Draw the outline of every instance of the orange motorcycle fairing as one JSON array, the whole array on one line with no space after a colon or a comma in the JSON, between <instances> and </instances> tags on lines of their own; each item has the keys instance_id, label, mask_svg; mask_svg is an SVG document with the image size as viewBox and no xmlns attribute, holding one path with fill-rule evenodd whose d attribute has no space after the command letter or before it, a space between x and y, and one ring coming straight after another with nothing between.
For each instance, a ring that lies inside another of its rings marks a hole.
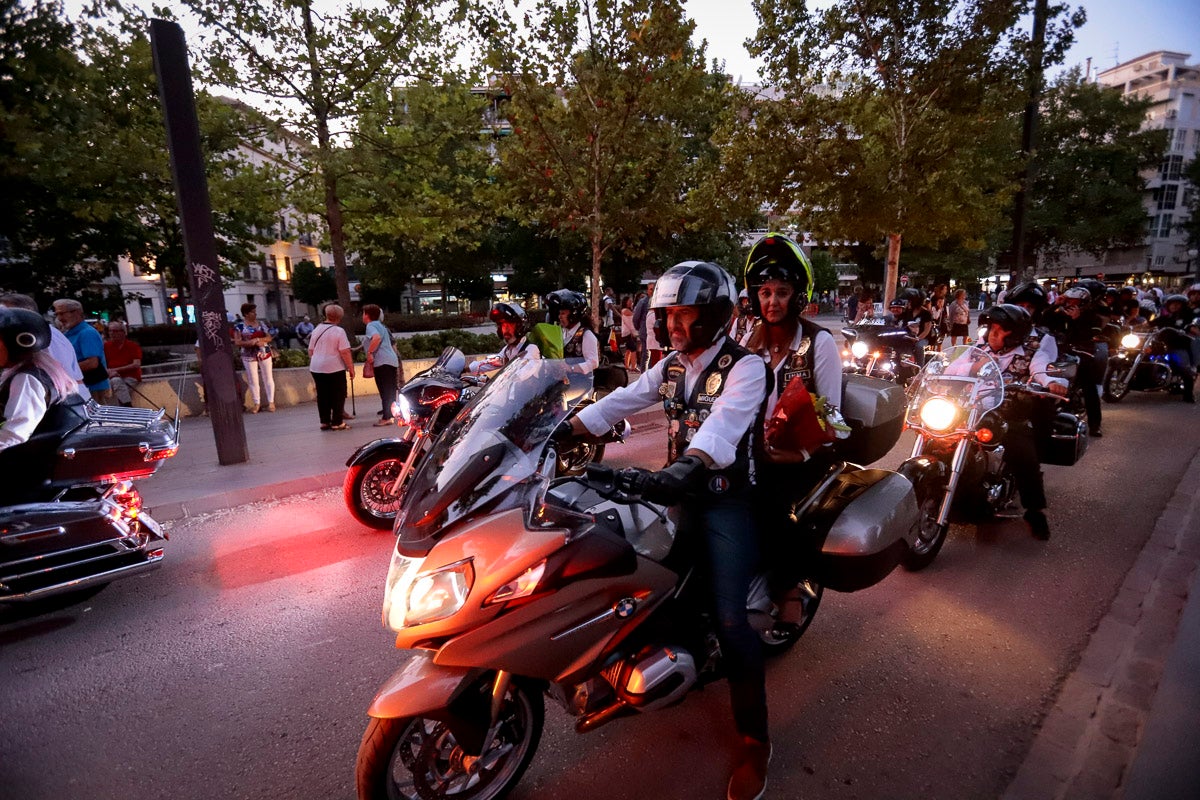
<instances>
[{"instance_id":1,"label":"orange motorcycle fairing","mask_svg":"<svg viewBox=\"0 0 1200 800\"><path fill-rule=\"evenodd\" d=\"M462 688L475 682L483 671L476 669L441 665L434 662L433 653L426 651L410 651L407 663L390 677L376 694L367 712L370 717L390 719L429 714L449 705Z\"/></svg>"}]
</instances>

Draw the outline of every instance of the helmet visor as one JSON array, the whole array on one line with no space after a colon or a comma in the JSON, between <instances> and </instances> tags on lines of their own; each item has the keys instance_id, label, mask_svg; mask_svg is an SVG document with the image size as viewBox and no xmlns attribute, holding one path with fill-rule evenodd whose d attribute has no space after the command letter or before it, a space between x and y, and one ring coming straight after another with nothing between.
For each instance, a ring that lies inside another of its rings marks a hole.
<instances>
[{"instance_id":1,"label":"helmet visor","mask_svg":"<svg viewBox=\"0 0 1200 800\"><path fill-rule=\"evenodd\" d=\"M656 308L663 308L674 306L706 305L714 300L718 292L712 281L691 275L674 275L668 274L660 278L655 286L651 307Z\"/></svg>"}]
</instances>

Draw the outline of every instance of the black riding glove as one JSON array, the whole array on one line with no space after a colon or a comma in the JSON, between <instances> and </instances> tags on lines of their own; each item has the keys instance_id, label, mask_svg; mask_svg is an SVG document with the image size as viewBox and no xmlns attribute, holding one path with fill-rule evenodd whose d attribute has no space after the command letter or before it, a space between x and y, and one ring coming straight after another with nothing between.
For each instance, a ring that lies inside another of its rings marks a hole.
<instances>
[{"instance_id":1,"label":"black riding glove","mask_svg":"<svg viewBox=\"0 0 1200 800\"><path fill-rule=\"evenodd\" d=\"M567 419L560 422L551 433L550 440L561 448L562 447L572 445L579 436L573 432L570 419Z\"/></svg>"},{"instance_id":2,"label":"black riding glove","mask_svg":"<svg viewBox=\"0 0 1200 800\"><path fill-rule=\"evenodd\" d=\"M698 456L684 455L667 467L656 472L633 468L622 469L617 475L617 484L626 492L633 495L639 495L647 501L664 505L674 505L681 501L703 478L707 472L704 463Z\"/></svg>"}]
</instances>

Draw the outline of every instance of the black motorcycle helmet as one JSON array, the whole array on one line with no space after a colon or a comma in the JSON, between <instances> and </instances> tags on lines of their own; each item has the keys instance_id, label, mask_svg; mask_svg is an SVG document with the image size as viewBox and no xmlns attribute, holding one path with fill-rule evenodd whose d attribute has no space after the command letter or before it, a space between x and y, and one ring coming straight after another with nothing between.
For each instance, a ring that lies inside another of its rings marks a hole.
<instances>
[{"instance_id":1,"label":"black motorcycle helmet","mask_svg":"<svg viewBox=\"0 0 1200 800\"><path fill-rule=\"evenodd\" d=\"M554 323L558 322L559 311L565 309L569 311L569 322L573 325L579 322L587 307L587 299L582 293L567 289L560 289L547 294L548 322Z\"/></svg>"},{"instance_id":2,"label":"black motorcycle helmet","mask_svg":"<svg viewBox=\"0 0 1200 800\"><path fill-rule=\"evenodd\" d=\"M919 309L924 305L925 297L921 291L915 288L909 288L903 290L896 295L896 298L901 300L907 305L910 310L915 311Z\"/></svg>"},{"instance_id":3,"label":"black motorcycle helmet","mask_svg":"<svg viewBox=\"0 0 1200 800\"><path fill-rule=\"evenodd\" d=\"M527 316L524 309L519 305L512 302L503 301L495 304L489 313L490 320L498 326L500 322L505 321L514 323L517 338L521 336L527 331Z\"/></svg>"},{"instance_id":4,"label":"black motorcycle helmet","mask_svg":"<svg viewBox=\"0 0 1200 800\"><path fill-rule=\"evenodd\" d=\"M725 269L713 263L697 261L687 261L675 265L662 274L656 283L649 307L657 311L679 306L694 306L700 311L697 321L691 326L687 350L709 347L721 337L730 321L738 293L734 279ZM655 313L654 332L659 342L669 342L666 313Z\"/></svg>"},{"instance_id":5,"label":"black motorcycle helmet","mask_svg":"<svg viewBox=\"0 0 1200 800\"><path fill-rule=\"evenodd\" d=\"M1178 312L1188 306L1188 298L1182 294L1172 294L1165 297L1163 301L1162 308L1164 314L1173 314ZM1178 308L1173 309L1169 308L1172 303L1180 303Z\"/></svg>"},{"instance_id":6,"label":"black motorcycle helmet","mask_svg":"<svg viewBox=\"0 0 1200 800\"><path fill-rule=\"evenodd\" d=\"M49 347L51 340L51 332L49 324L45 319L35 312L20 308L0 307L0 339L7 349L10 363L17 359Z\"/></svg>"},{"instance_id":7,"label":"black motorcycle helmet","mask_svg":"<svg viewBox=\"0 0 1200 800\"><path fill-rule=\"evenodd\" d=\"M1035 282L1024 282L1010 289L1005 298L1007 303L1016 304L1028 303L1038 312L1049 305L1049 297L1045 289Z\"/></svg>"},{"instance_id":8,"label":"black motorcycle helmet","mask_svg":"<svg viewBox=\"0 0 1200 800\"><path fill-rule=\"evenodd\" d=\"M1104 297L1108 288L1103 282L1090 278L1076 281L1076 286L1085 289L1089 294L1093 305L1099 304Z\"/></svg>"},{"instance_id":9,"label":"black motorcycle helmet","mask_svg":"<svg viewBox=\"0 0 1200 800\"><path fill-rule=\"evenodd\" d=\"M1003 341L1005 351L1009 350L1023 343L1029 336L1032 330L1032 318L1028 311L1021 306L1007 303L991 307L981 315L979 321L990 329L992 325L998 325L1006 332Z\"/></svg>"},{"instance_id":10,"label":"black motorcycle helmet","mask_svg":"<svg viewBox=\"0 0 1200 800\"><path fill-rule=\"evenodd\" d=\"M792 286L794 292L788 307L788 317L798 317L811 300L813 284L813 275L811 265L801 248L791 239L778 233L768 233L753 244L747 257L745 273L745 284L754 315L762 319L762 310L757 290L768 280L780 280Z\"/></svg>"}]
</instances>

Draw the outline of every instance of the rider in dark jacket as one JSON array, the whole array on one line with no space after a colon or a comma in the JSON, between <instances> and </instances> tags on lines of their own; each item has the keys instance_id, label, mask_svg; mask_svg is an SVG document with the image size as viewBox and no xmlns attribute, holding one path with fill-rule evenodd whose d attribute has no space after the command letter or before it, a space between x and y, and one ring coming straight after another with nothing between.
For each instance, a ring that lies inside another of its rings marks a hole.
<instances>
[{"instance_id":1,"label":"rider in dark jacket","mask_svg":"<svg viewBox=\"0 0 1200 800\"><path fill-rule=\"evenodd\" d=\"M669 341L674 352L644 372L636 381L584 408L570 423L570 432L601 434L627 415L660 403L667 414L668 466L656 472L630 468L619 473L620 483L653 502L679 505L682 536L700 546L700 558L712 582L710 595L718 624L718 638L729 678L734 720L742 742L727 794L733 800L761 798L771 749L768 732L763 643L748 621L746 602L750 581L759 564L759 547L751 494L753 439L757 432L768 379L762 360L732 341L726 333L738 292L732 277L721 266L692 260L673 266L657 281L651 303L660 341Z\"/></svg>"},{"instance_id":2,"label":"rider in dark jacket","mask_svg":"<svg viewBox=\"0 0 1200 800\"><path fill-rule=\"evenodd\" d=\"M1024 349L1032 330L1032 319L1024 308L1009 303L989 308L979 319L987 328L986 339L978 346L996 358L1007 382L1028 383L1031 379L1043 384L1053 393L1063 395L1067 392L1066 381L1048 376L1046 369L1050 362L1046 354L1039 350L1031 353ZM1011 468L1025 512L1024 517L1036 539L1047 540L1051 534L1044 510L1047 506L1032 413L1024 416L1019 415L1020 406L1014 403L1005 418L1009 426L1004 438L1004 459Z\"/></svg>"},{"instance_id":3,"label":"rider in dark jacket","mask_svg":"<svg viewBox=\"0 0 1200 800\"><path fill-rule=\"evenodd\" d=\"M1193 360L1193 353L1195 337L1189 332L1196 329L1198 323L1196 311L1190 307L1187 296L1174 294L1166 297L1163 304L1163 313L1151 322L1152 328L1171 330L1170 339L1167 343L1172 369L1182 374L1184 381L1184 402L1195 403L1194 388L1196 373L1196 366Z\"/></svg>"}]
</instances>

